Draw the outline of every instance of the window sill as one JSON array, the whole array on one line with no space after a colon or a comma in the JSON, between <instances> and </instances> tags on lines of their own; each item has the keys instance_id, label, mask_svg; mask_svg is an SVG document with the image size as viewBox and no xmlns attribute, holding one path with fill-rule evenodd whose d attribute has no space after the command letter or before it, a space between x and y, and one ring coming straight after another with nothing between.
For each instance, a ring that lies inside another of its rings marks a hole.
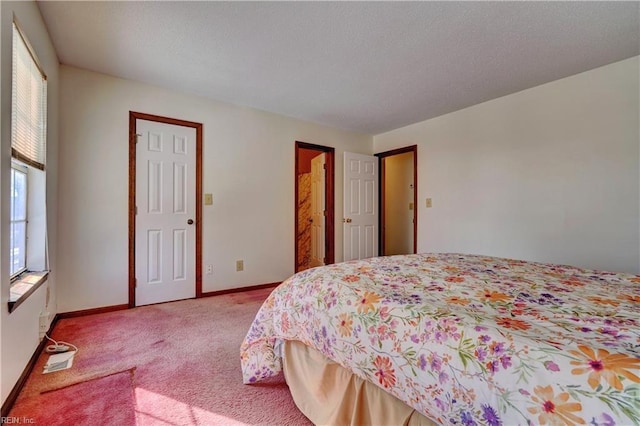
<instances>
[{"instance_id":1,"label":"window sill","mask_svg":"<svg viewBox=\"0 0 640 426\"><path fill-rule=\"evenodd\" d=\"M10 291L10 296L8 304L9 313L11 313L43 284L47 280L49 272L45 271L35 272L27 271L18 276L11 284Z\"/></svg>"}]
</instances>

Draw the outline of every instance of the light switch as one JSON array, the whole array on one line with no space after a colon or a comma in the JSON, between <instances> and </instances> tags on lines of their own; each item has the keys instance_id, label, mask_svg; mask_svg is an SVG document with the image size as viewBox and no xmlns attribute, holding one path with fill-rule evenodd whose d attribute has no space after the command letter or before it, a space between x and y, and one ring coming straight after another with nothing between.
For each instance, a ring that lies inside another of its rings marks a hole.
<instances>
[{"instance_id":1,"label":"light switch","mask_svg":"<svg viewBox=\"0 0 640 426\"><path fill-rule=\"evenodd\" d=\"M204 204L207 205L211 205L213 204L213 200L212 195L211 193L207 193L205 194L204 195Z\"/></svg>"},{"instance_id":2,"label":"light switch","mask_svg":"<svg viewBox=\"0 0 640 426\"><path fill-rule=\"evenodd\" d=\"M426 201L426 206L427 208L431 208L432 206L432 200L431 198L427 198Z\"/></svg>"}]
</instances>

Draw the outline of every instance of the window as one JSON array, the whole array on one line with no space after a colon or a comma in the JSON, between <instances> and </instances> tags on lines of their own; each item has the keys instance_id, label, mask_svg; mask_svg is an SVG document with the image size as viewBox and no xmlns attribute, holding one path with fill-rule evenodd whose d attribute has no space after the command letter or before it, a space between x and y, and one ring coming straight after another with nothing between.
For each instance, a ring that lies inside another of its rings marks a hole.
<instances>
[{"instance_id":1,"label":"window","mask_svg":"<svg viewBox=\"0 0 640 426\"><path fill-rule=\"evenodd\" d=\"M10 215L9 250L10 263L9 272L12 280L9 299L9 311L11 312L41 285L47 279L46 218L46 138L47 116L47 82L46 77L27 39L14 21L13 28L12 57L11 145L12 164L9 200L10 204Z\"/></svg>"},{"instance_id":2,"label":"window","mask_svg":"<svg viewBox=\"0 0 640 426\"><path fill-rule=\"evenodd\" d=\"M41 170L45 170L46 144L46 78L27 43L24 37L14 22L13 29L13 56L12 79L12 115L11 120L12 156L16 159Z\"/></svg>"},{"instance_id":3,"label":"window","mask_svg":"<svg viewBox=\"0 0 640 426\"><path fill-rule=\"evenodd\" d=\"M27 226L27 171L26 167L13 163L11 171L11 199L10 208L11 212L10 229L10 274L12 277L26 270Z\"/></svg>"}]
</instances>

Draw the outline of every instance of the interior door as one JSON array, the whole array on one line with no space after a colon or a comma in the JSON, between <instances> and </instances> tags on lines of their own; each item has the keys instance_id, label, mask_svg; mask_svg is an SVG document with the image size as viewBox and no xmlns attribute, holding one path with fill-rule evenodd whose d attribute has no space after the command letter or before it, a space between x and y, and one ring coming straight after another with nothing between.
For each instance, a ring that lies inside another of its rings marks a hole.
<instances>
[{"instance_id":1,"label":"interior door","mask_svg":"<svg viewBox=\"0 0 640 426\"><path fill-rule=\"evenodd\" d=\"M326 197L325 190L325 180L326 154L322 153L311 160L311 241L310 267L320 266L325 264L325 201Z\"/></svg>"},{"instance_id":2,"label":"interior door","mask_svg":"<svg viewBox=\"0 0 640 426\"><path fill-rule=\"evenodd\" d=\"M343 231L343 249L345 261L374 257L378 255L378 160L373 156L344 152L344 202Z\"/></svg>"},{"instance_id":3,"label":"interior door","mask_svg":"<svg viewBox=\"0 0 640 426\"><path fill-rule=\"evenodd\" d=\"M137 140L136 147L136 203L135 246L136 306L195 297L196 255L195 245L196 179L196 128L138 119L136 123Z\"/></svg>"}]
</instances>

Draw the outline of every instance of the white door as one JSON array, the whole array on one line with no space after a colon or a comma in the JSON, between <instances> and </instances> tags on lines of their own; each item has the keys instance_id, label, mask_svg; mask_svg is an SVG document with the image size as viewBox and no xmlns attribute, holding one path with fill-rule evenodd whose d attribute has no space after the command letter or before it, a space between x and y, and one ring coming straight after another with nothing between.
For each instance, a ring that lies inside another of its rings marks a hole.
<instances>
[{"instance_id":1,"label":"white door","mask_svg":"<svg viewBox=\"0 0 640 426\"><path fill-rule=\"evenodd\" d=\"M311 228L311 248L310 263L311 267L321 266L325 264L325 179L326 154L322 153L311 160L311 217L312 221Z\"/></svg>"},{"instance_id":2,"label":"white door","mask_svg":"<svg viewBox=\"0 0 640 426\"><path fill-rule=\"evenodd\" d=\"M136 214L135 238L136 306L195 297L195 241L196 133L195 128L137 119L136 124L137 141L136 148Z\"/></svg>"},{"instance_id":3,"label":"white door","mask_svg":"<svg viewBox=\"0 0 640 426\"><path fill-rule=\"evenodd\" d=\"M378 255L378 159L373 156L344 152L344 205L343 228L343 249L345 261L374 257Z\"/></svg>"}]
</instances>

